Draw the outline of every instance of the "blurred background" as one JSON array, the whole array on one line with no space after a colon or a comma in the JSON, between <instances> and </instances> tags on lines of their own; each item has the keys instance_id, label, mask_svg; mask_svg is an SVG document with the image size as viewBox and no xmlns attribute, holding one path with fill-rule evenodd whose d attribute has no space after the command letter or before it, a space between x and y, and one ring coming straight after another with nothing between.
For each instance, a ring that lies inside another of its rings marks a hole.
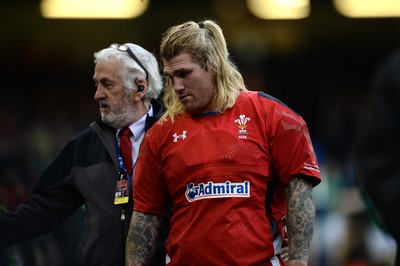
<instances>
[{"instance_id":1,"label":"blurred background","mask_svg":"<svg viewBox=\"0 0 400 266\"><path fill-rule=\"evenodd\" d=\"M358 187L356 175L351 161L352 149L357 127L374 73L381 61L400 45L400 16L356 18L342 15L332 0L310 0L307 16L297 19L263 19L252 13L247 0L166 0L130 1L146 4L146 9L138 17L123 19L44 18L40 8L41 0L20 0L16 1L0 1L0 56L2 64L1 76L0 133L0 212L13 210L28 198L41 173L73 135L85 128L98 117L98 105L93 99L95 89L93 81L93 53L114 43L134 42L157 54L162 33L171 26L189 20L215 19L223 28L231 54L243 75L249 89L264 91L280 99L300 114L307 122L322 172L322 182L314 191L318 210L310 265L393 265L396 243L384 230L369 203ZM80 210L54 233L14 247L0 256L0 265L73 265L73 258L80 236L84 211ZM93 1L80 0L85 3L96 5Z\"/></svg>"}]
</instances>

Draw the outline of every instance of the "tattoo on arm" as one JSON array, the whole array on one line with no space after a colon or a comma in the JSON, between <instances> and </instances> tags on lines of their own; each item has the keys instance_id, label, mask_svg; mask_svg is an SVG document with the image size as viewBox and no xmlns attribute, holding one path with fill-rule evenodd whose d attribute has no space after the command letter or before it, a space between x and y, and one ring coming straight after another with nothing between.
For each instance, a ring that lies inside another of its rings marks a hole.
<instances>
[{"instance_id":1,"label":"tattoo on arm","mask_svg":"<svg viewBox=\"0 0 400 266\"><path fill-rule=\"evenodd\" d=\"M289 260L297 260L308 261L309 253L313 233L315 214L315 205L312 194L312 186L310 182L300 177L295 177L284 189L287 201L287 214L286 218L289 242Z\"/></svg>"},{"instance_id":2,"label":"tattoo on arm","mask_svg":"<svg viewBox=\"0 0 400 266\"><path fill-rule=\"evenodd\" d=\"M163 218L161 217L134 211L132 217L126 243L126 266L141 265L149 265L151 261L152 256L156 248L159 232Z\"/></svg>"}]
</instances>

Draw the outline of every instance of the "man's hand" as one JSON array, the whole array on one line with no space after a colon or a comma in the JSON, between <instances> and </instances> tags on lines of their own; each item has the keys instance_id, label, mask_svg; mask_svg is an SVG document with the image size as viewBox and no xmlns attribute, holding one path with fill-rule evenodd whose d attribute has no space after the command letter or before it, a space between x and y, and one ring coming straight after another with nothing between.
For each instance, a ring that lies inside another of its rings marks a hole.
<instances>
[{"instance_id":1,"label":"man's hand","mask_svg":"<svg viewBox=\"0 0 400 266\"><path fill-rule=\"evenodd\" d=\"M279 253L277 254L281 260L287 262L289 257L289 248L287 231L286 222L286 215L285 215L280 219L283 224L283 236L282 245Z\"/></svg>"},{"instance_id":2,"label":"man's hand","mask_svg":"<svg viewBox=\"0 0 400 266\"><path fill-rule=\"evenodd\" d=\"M283 261L287 262L289 257L289 252L288 239L287 237L283 239L282 246L279 253L277 254Z\"/></svg>"}]
</instances>

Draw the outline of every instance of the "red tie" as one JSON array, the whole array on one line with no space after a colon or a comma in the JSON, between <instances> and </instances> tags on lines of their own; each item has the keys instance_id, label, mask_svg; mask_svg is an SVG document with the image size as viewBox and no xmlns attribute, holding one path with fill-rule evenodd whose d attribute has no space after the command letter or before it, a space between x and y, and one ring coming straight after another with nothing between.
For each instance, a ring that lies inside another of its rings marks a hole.
<instances>
[{"instance_id":1,"label":"red tie","mask_svg":"<svg viewBox=\"0 0 400 266\"><path fill-rule=\"evenodd\" d=\"M129 176L132 172L133 165L132 152L132 144L130 140L130 135L131 137L132 133L128 127L126 127L121 130L119 134L120 136L120 150L124 165L125 168Z\"/></svg>"}]
</instances>

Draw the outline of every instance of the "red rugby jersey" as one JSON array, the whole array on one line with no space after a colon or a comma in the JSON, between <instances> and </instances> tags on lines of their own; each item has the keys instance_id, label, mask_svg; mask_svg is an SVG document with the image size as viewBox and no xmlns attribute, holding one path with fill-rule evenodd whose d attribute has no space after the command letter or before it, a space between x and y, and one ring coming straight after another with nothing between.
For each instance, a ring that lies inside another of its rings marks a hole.
<instances>
[{"instance_id":1,"label":"red rugby jersey","mask_svg":"<svg viewBox=\"0 0 400 266\"><path fill-rule=\"evenodd\" d=\"M321 182L317 160L313 149L306 124L302 118L278 100L264 93L250 92L242 92L233 107L222 114L211 114L194 117L190 116L181 116L176 118L174 124L169 121L155 125L147 132L141 148L134 181L134 210L161 216L165 214L168 202L172 201L171 229L168 238L167 250L169 265L281 265L275 254L280 249L282 223L278 220L287 212L282 189L295 175L304 175L309 177L314 186ZM273 186L277 194L272 197L266 196Z\"/></svg>"}]
</instances>

